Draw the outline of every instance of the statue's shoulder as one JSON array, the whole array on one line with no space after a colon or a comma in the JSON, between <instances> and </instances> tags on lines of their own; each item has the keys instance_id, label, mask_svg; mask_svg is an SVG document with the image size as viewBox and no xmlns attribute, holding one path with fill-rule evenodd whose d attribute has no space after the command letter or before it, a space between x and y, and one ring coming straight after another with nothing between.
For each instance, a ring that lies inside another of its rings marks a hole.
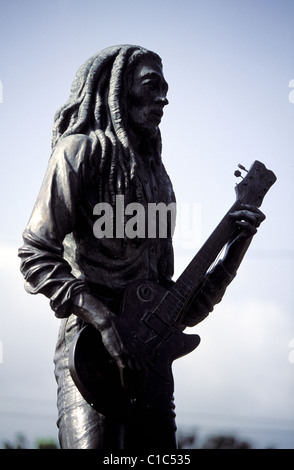
<instances>
[{"instance_id":1,"label":"statue's shoulder","mask_svg":"<svg viewBox=\"0 0 294 470\"><path fill-rule=\"evenodd\" d=\"M63 159L70 165L75 172L78 172L80 167L87 159L91 154L92 147L93 143L91 138L87 135L83 134L74 134L60 139L53 153L52 157L58 160Z\"/></svg>"}]
</instances>

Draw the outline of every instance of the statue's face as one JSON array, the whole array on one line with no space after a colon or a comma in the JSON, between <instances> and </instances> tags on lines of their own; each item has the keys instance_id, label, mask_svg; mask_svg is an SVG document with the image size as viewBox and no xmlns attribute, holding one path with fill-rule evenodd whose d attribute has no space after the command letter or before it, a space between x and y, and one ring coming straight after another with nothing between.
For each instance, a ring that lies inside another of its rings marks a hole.
<instances>
[{"instance_id":1,"label":"statue's face","mask_svg":"<svg viewBox=\"0 0 294 470\"><path fill-rule=\"evenodd\" d=\"M129 92L128 105L128 112L129 124L136 128L136 130L146 133L154 133L161 121L163 114L163 107L169 103L166 97L168 89L168 85L164 78L161 66L154 61L140 64L135 68Z\"/></svg>"}]
</instances>

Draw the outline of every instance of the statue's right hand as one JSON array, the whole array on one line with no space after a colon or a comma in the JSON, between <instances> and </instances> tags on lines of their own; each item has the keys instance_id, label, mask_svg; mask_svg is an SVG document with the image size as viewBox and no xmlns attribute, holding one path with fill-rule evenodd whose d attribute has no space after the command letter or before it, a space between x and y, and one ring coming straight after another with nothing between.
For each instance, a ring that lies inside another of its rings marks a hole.
<instances>
[{"instance_id":1,"label":"statue's right hand","mask_svg":"<svg viewBox=\"0 0 294 470\"><path fill-rule=\"evenodd\" d=\"M132 355L126 348L120 335L117 330L115 322L116 316L111 313L110 312L107 324L102 328L98 328L101 334L102 339L104 346L108 352L115 361L119 369L121 380L122 386L127 389L135 387L135 382L139 376L140 368L139 364L135 356Z\"/></svg>"},{"instance_id":2,"label":"statue's right hand","mask_svg":"<svg viewBox=\"0 0 294 470\"><path fill-rule=\"evenodd\" d=\"M141 368L135 356L132 356L125 346L116 326L117 317L103 304L99 300L87 293L83 293L78 295L73 301L73 313L97 329L100 333L105 348L116 363L119 369L122 384L124 388L133 388L137 382Z\"/></svg>"}]
</instances>

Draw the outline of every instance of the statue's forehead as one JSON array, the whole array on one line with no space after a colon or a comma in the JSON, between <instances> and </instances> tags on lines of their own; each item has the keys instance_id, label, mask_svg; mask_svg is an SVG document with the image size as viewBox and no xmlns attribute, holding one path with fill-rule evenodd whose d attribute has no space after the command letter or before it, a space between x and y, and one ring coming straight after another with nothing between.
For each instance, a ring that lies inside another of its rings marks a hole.
<instances>
[{"instance_id":1,"label":"statue's forehead","mask_svg":"<svg viewBox=\"0 0 294 470\"><path fill-rule=\"evenodd\" d=\"M133 74L134 78L140 79L151 78L159 78L164 80L163 71L162 66L155 61L146 61L146 63L144 62L139 63L136 67Z\"/></svg>"}]
</instances>

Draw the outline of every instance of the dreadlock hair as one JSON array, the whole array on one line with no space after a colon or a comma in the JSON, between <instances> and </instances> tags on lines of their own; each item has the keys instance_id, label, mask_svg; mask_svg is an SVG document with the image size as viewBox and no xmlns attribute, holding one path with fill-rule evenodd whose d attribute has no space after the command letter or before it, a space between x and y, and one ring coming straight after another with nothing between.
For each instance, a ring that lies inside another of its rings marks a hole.
<instances>
[{"instance_id":1,"label":"dreadlock hair","mask_svg":"<svg viewBox=\"0 0 294 470\"><path fill-rule=\"evenodd\" d=\"M128 87L131 74L137 64L144 58L151 58L162 66L161 59L157 54L139 46L127 45L108 47L89 58L78 70L72 85L70 95L66 103L55 113L52 142L52 150L54 150L59 140L73 134L87 134L93 139L92 156L97 158L98 150L100 155L99 162L100 183L99 191L100 197L106 197L105 192L108 192L107 199L114 203L116 194L124 194L128 200L130 186L133 182L135 188L137 201L141 200L142 189L136 173L136 156L130 142L126 128ZM157 133L150 141L155 158L161 160L161 137L159 129Z\"/></svg>"}]
</instances>

